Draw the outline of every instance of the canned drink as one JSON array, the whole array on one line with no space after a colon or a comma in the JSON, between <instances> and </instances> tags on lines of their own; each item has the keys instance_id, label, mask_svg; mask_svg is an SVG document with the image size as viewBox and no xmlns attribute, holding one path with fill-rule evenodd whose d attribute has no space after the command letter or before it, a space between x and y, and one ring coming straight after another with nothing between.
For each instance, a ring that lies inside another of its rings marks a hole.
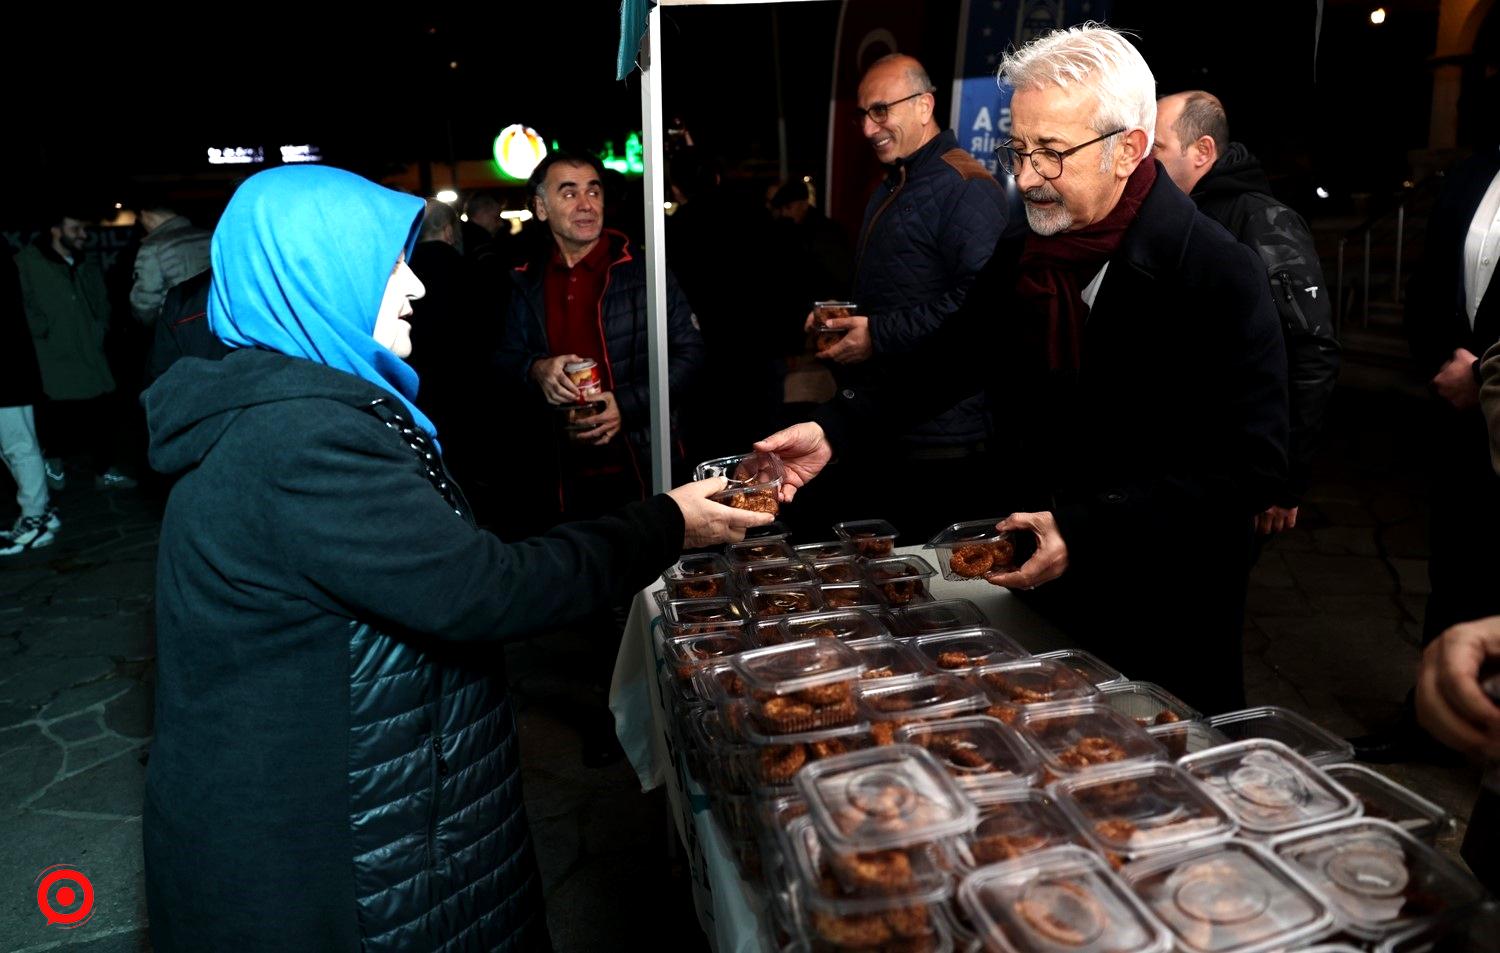
<instances>
[{"instance_id":1,"label":"canned drink","mask_svg":"<svg viewBox=\"0 0 1500 953\"><path fill-rule=\"evenodd\" d=\"M564 364L564 372L580 390L580 403L598 397L602 392L602 382L597 366L597 362L591 359Z\"/></svg>"}]
</instances>

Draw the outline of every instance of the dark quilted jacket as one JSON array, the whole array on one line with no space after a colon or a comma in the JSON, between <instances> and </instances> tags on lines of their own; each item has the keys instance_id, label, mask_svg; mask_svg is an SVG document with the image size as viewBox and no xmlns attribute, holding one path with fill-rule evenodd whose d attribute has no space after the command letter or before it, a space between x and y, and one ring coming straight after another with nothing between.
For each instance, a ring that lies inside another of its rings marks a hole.
<instances>
[{"instance_id":1,"label":"dark quilted jacket","mask_svg":"<svg viewBox=\"0 0 1500 953\"><path fill-rule=\"evenodd\" d=\"M645 264L634 253L625 234L606 229L603 239L611 243L613 254L604 295L599 304L599 319L608 359L600 369L605 389L614 391L622 417L622 428L643 465L648 458L650 397ZM540 401L540 391L526 377L532 363L551 354L547 339L543 265L534 263L512 271L514 287L498 363L500 373L510 381L523 386ZM704 365L704 346L695 315L670 273L667 278L668 370L670 395L674 403L682 398Z\"/></svg>"},{"instance_id":2,"label":"dark quilted jacket","mask_svg":"<svg viewBox=\"0 0 1500 953\"><path fill-rule=\"evenodd\" d=\"M145 394L153 467L179 476L167 504L158 557L156 734L148 768L144 816L147 887L153 945L159 951L510 951L546 945L541 889L523 808L514 720L497 642L554 628L621 599L674 559L683 534L680 513L665 496L629 506L610 518L568 526L513 546L475 528L431 444L400 415L400 403L357 377L274 353L241 349L218 361L182 358Z\"/></svg>"},{"instance_id":3,"label":"dark quilted jacket","mask_svg":"<svg viewBox=\"0 0 1500 953\"><path fill-rule=\"evenodd\" d=\"M875 357L864 365L835 368L842 382L878 383L884 380L884 355L903 351L936 329L959 308L1004 231L1008 217L1005 192L993 176L958 145L952 131L946 131L894 167L868 203L858 245L853 296L860 312L869 316ZM921 445L967 444L984 440L990 430L984 397L974 395L905 434L907 443Z\"/></svg>"}]
</instances>

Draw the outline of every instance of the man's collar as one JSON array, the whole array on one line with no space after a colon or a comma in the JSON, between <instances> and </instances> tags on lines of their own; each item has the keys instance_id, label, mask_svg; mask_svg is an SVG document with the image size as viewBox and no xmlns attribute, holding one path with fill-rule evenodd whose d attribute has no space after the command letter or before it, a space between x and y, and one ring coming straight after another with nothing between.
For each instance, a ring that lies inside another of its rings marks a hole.
<instances>
[{"instance_id":1,"label":"man's collar","mask_svg":"<svg viewBox=\"0 0 1500 953\"><path fill-rule=\"evenodd\" d=\"M1156 178L1124 236L1116 256L1149 273L1174 270L1178 267L1193 229L1197 210L1196 204L1172 183L1164 168L1158 166Z\"/></svg>"},{"instance_id":2,"label":"man's collar","mask_svg":"<svg viewBox=\"0 0 1500 953\"><path fill-rule=\"evenodd\" d=\"M958 147L955 134L950 130L943 130L909 156L898 160L889 167L890 174L896 175L903 166L907 169L908 174L931 157L936 156Z\"/></svg>"}]
</instances>

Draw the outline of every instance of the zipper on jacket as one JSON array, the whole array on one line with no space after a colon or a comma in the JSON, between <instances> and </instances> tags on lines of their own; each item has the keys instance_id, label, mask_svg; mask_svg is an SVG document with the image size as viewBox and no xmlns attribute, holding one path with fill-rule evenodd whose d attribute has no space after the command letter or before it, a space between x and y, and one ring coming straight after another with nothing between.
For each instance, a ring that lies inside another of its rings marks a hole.
<instances>
[{"instance_id":1,"label":"zipper on jacket","mask_svg":"<svg viewBox=\"0 0 1500 953\"><path fill-rule=\"evenodd\" d=\"M1297 330L1308 332L1312 330L1308 319L1295 298L1295 289L1293 285L1293 276L1288 272L1283 271L1275 274L1282 289L1285 300L1301 327L1289 327L1289 330Z\"/></svg>"},{"instance_id":2,"label":"zipper on jacket","mask_svg":"<svg viewBox=\"0 0 1500 953\"><path fill-rule=\"evenodd\" d=\"M442 752L443 741L440 733L434 733L431 740L432 762L433 766L432 801L429 812L427 842L427 862L429 868L435 868L437 855L436 840L436 833L443 777L447 777L448 767Z\"/></svg>"},{"instance_id":3,"label":"zipper on jacket","mask_svg":"<svg viewBox=\"0 0 1500 953\"><path fill-rule=\"evenodd\" d=\"M899 180L885 200L877 209L871 218L869 226L862 239L856 261L854 281L857 285L864 255L870 238L878 221L907 183L907 167L904 163L900 168Z\"/></svg>"}]
</instances>

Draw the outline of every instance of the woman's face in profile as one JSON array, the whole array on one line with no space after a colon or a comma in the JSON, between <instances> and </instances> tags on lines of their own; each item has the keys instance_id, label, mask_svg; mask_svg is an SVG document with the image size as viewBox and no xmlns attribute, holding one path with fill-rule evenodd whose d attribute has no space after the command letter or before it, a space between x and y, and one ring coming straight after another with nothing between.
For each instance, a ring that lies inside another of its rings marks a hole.
<instances>
[{"instance_id":1,"label":"woman's face in profile","mask_svg":"<svg viewBox=\"0 0 1500 953\"><path fill-rule=\"evenodd\" d=\"M407 264L403 253L399 258L388 281L379 310L373 336L377 342L402 359L409 357L412 351L409 318L413 311L411 302L422 297L425 293L424 286Z\"/></svg>"}]
</instances>

